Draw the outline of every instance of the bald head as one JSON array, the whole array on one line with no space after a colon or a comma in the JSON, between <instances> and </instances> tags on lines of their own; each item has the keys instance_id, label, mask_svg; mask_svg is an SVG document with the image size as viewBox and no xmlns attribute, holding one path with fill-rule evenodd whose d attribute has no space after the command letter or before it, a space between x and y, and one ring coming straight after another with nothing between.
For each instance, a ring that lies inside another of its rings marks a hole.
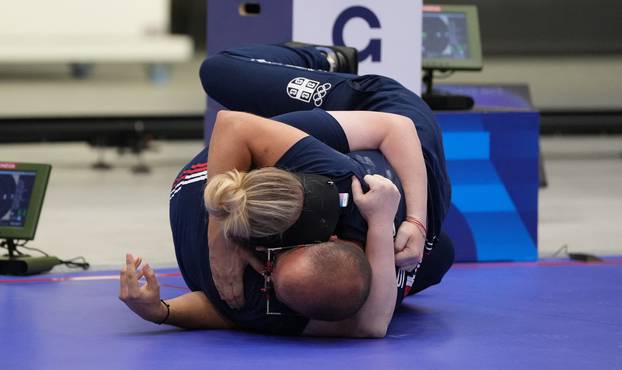
<instances>
[{"instance_id":1,"label":"bald head","mask_svg":"<svg viewBox=\"0 0 622 370\"><path fill-rule=\"evenodd\" d=\"M310 318L327 321L337 321L350 317L358 311L365 301L369 293L371 278L371 267L362 249L353 243L341 240L337 240L303 247L297 248L279 256L272 276L276 295L281 301L297 312Z\"/></svg>"}]
</instances>

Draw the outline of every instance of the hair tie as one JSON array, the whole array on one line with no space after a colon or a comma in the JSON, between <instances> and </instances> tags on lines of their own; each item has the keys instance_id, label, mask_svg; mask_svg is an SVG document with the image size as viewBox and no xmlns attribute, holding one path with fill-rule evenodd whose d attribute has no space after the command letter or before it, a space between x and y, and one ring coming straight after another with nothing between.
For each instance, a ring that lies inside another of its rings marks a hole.
<instances>
[{"instance_id":1,"label":"hair tie","mask_svg":"<svg viewBox=\"0 0 622 370\"><path fill-rule=\"evenodd\" d=\"M160 298L160 302L166 307L167 311L167 313L164 319L155 323L159 325L165 324L168 319L169 319L170 313L170 304L161 299Z\"/></svg>"}]
</instances>

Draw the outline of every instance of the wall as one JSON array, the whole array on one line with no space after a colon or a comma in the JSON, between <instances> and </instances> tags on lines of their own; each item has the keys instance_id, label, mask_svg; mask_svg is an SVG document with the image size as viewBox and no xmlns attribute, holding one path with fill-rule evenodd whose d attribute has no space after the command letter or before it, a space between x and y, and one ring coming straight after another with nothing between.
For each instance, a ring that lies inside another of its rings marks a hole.
<instances>
[{"instance_id":1,"label":"wall","mask_svg":"<svg viewBox=\"0 0 622 370\"><path fill-rule=\"evenodd\" d=\"M159 34L168 32L169 28L170 0L108 0L103 2L94 0L21 0L17 1L7 0L0 0L0 37L17 37L70 35L85 36L91 35L104 36L118 35L129 36L141 36L147 34Z\"/></svg>"}]
</instances>

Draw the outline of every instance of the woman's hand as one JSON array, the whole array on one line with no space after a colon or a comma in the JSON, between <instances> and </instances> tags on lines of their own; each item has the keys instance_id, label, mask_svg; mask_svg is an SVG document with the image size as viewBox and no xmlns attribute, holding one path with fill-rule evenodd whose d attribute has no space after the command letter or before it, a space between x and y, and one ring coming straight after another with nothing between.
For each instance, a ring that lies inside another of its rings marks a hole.
<instances>
[{"instance_id":1,"label":"woman's hand","mask_svg":"<svg viewBox=\"0 0 622 370\"><path fill-rule=\"evenodd\" d=\"M261 262L248 250L237 245L230 240L224 237L218 218L210 217L208 234L209 256L210 267L214 284L221 298L233 309L241 309L244 305L244 292L243 277L246 267L250 264L252 268L261 274L264 268Z\"/></svg>"},{"instance_id":2,"label":"woman's hand","mask_svg":"<svg viewBox=\"0 0 622 370\"><path fill-rule=\"evenodd\" d=\"M425 239L416 225L405 221L400 226L397 233L394 244L395 250L395 258L396 266L400 267L408 271L414 270L418 264L422 261L424 249Z\"/></svg>"},{"instance_id":3,"label":"woman's hand","mask_svg":"<svg viewBox=\"0 0 622 370\"><path fill-rule=\"evenodd\" d=\"M153 322L161 322L167 316L167 309L160 301L160 287L154 271L147 263L140 270L139 267L142 261L140 257L135 258L130 254L126 254L126 263L120 273L120 286L119 299L125 303L130 309L143 319ZM146 284L140 285L138 280L144 276L146 280Z\"/></svg>"},{"instance_id":4,"label":"woman's hand","mask_svg":"<svg viewBox=\"0 0 622 370\"><path fill-rule=\"evenodd\" d=\"M229 306L233 309L240 309L245 305L244 296L244 292L243 277L246 267L250 264L252 268L261 274L264 268L260 261L247 249L234 245L230 245L228 249L218 248L210 249L210 264L213 280L216 287L222 300L226 301Z\"/></svg>"}]
</instances>

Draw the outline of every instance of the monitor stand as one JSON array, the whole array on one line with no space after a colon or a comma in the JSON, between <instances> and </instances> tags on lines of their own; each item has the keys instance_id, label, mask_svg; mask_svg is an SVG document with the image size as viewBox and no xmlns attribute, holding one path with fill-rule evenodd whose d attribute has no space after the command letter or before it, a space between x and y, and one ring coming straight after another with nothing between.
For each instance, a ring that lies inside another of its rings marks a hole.
<instances>
[{"instance_id":1,"label":"monitor stand","mask_svg":"<svg viewBox=\"0 0 622 370\"><path fill-rule=\"evenodd\" d=\"M0 275L30 275L37 274L49 271L56 265L60 264L60 260L56 257L52 256L34 257L17 252L17 247L13 239L6 239L0 243L1 246L6 246L8 250L8 254L0 257Z\"/></svg>"},{"instance_id":2,"label":"monitor stand","mask_svg":"<svg viewBox=\"0 0 622 370\"><path fill-rule=\"evenodd\" d=\"M461 95L437 92L434 91L433 86L433 79L434 69L425 69L424 74L423 81L426 86L426 90L422 95L423 100L428 104L432 110L470 110L474 105L474 101L472 97L465 95Z\"/></svg>"}]
</instances>

